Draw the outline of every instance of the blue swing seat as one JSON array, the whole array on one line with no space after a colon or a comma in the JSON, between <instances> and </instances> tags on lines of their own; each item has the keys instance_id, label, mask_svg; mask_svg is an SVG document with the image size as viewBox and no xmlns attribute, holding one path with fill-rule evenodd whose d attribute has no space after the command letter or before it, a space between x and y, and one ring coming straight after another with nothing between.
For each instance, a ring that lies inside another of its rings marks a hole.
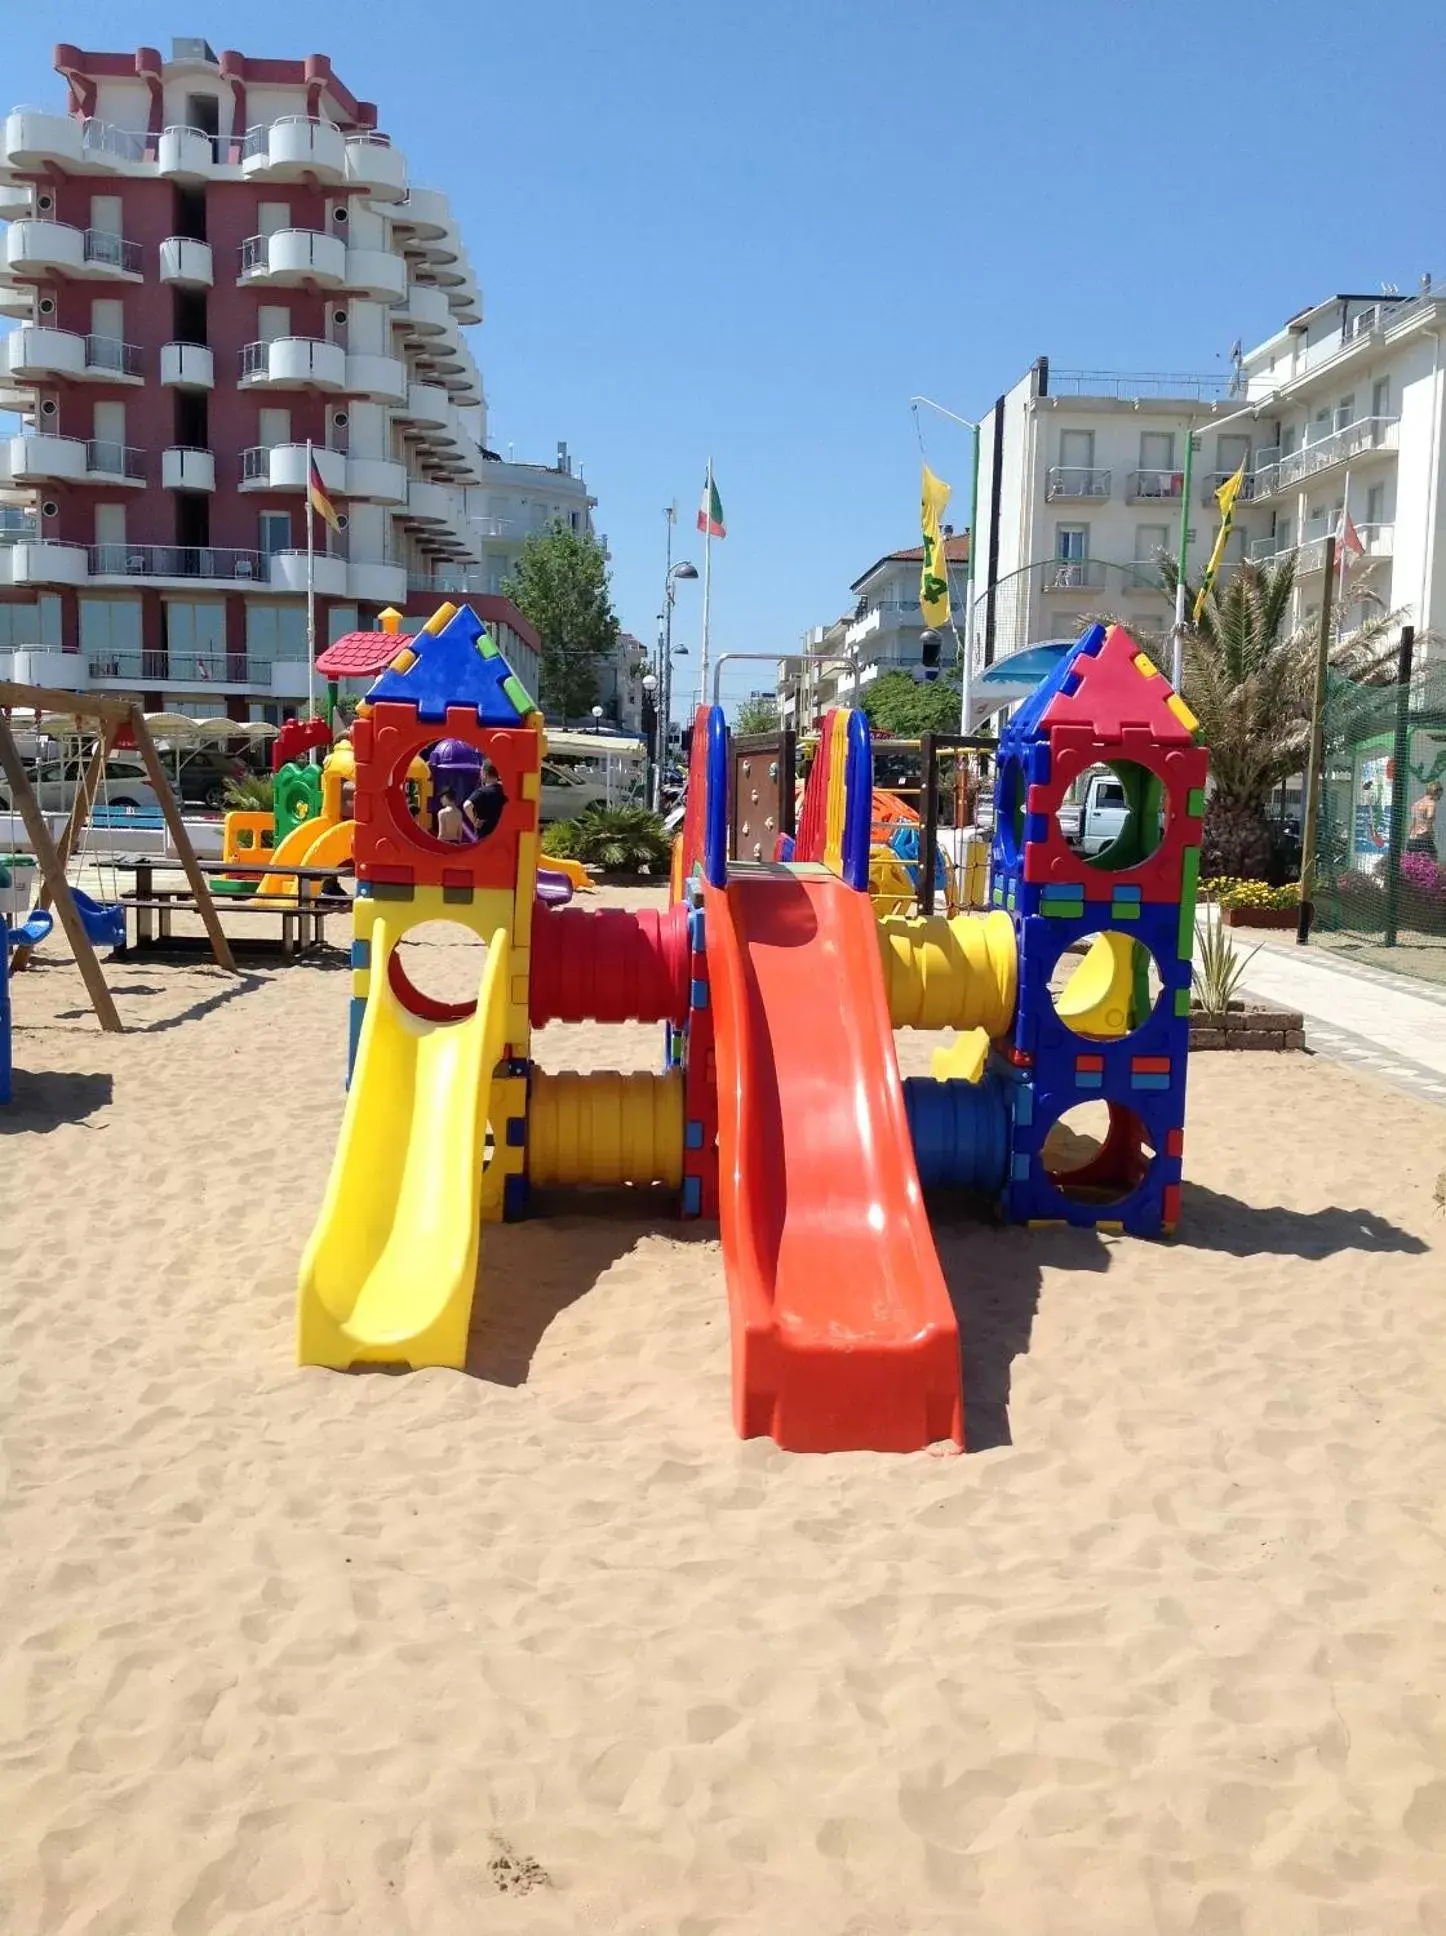
<instances>
[{"instance_id":1,"label":"blue swing seat","mask_svg":"<svg viewBox=\"0 0 1446 1936\"><path fill-rule=\"evenodd\" d=\"M123 948L126 943L125 907L121 904L101 904L80 889L72 888L72 897L80 914L85 933L93 945Z\"/></svg>"}]
</instances>

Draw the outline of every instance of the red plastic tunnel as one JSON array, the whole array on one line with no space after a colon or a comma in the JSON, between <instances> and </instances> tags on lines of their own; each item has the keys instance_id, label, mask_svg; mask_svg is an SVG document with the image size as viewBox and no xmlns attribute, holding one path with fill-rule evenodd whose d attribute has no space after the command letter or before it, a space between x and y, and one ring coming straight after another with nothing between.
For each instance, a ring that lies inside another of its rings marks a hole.
<instances>
[{"instance_id":1,"label":"red plastic tunnel","mask_svg":"<svg viewBox=\"0 0 1446 1936\"><path fill-rule=\"evenodd\" d=\"M535 1027L551 1021L670 1021L680 1027L686 1018L689 995L688 911L681 902L666 910L576 909L537 910L533 920L530 979L530 1020Z\"/></svg>"}]
</instances>

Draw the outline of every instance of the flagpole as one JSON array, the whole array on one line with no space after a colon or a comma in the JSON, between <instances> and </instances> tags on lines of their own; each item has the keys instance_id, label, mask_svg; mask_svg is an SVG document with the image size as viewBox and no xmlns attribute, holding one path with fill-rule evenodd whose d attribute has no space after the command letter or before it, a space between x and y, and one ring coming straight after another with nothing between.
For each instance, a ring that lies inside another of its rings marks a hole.
<instances>
[{"instance_id":1,"label":"flagpole","mask_svg":"<svg viewBox=\"0 0 1446 1936\"><path fill-rule=\"evenodd\" d=\"M315 676L316 652L314 552L314 514L311 492L313 460L313 441L308 437L306 449L306 481L305 492L307 551L306 595L307 601L308 717L316 717Z\"/></svg>"},{"instance_id":2,"label":"flagpole","mask_svg":"<svg viewBox=\"0 0 1446 1936\"><path fill-rule=\"evenodd\" d=\"M706 508L704 536L705 536L700 655L700 686L699 705L706 705L708 688L710 589L711 567L711 542L713 479L711 455L708 462L704 501Z\"/></svg>"},{"instance_id":3,"label":"flagpole","mask_svg":"<svg viewBox=\"0 0 1446 1936\"><path fill-rule=\"evenodd\" d=\"M1347 536L1351 529L1349 499L1351 472L1348 466L1343 481L1343 495L1337 551L1337 580L1335 610L1336 628L1338 634L1345 628L1347 578L1353 561Z\"/></svg>"},{"instance_id":4,"label":"flagpole","mask_svg":"<svg viewBox=\"0 0 1446 1936\"><path fill-rule=\"evenodd\" d=\"M1187 570L1190 505L1194 440L1193 424L1187 421L1182 488L1182 507L1180 523L1174 620L1172 636L1172 683L1178 691L1182 682L1185 621L1185 590Z\"/></svg>"}]
</instances>

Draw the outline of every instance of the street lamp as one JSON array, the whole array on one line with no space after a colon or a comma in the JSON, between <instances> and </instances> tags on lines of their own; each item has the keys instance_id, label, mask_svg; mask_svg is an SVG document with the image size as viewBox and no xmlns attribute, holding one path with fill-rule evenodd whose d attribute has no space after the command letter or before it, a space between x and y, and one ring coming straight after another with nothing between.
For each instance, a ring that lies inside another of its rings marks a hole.
<instances>
[{"instance_id":1,"label":"street lamp","mask_svg":"<svg viewBox=\"0 0 1446 1936\"><path fill-rule=\"evenodd\" d=\"M591 714L594 724L594 733L600 733L604 710L601 705L595 704L591 709Z\"/></svg>"},{"instance_id":2,"label":"street lamp","mask_svg":"<svg viewBox=\"0 0 1446 1936\"><path fill-rule=\"evenodd\" d=\"M681 580L696 580L699 575L695 566L687 560L671 563L671 555L665 578L664 625L660 671L660 729L661 747L656 780L655 808L661 808L662 772L666 757L670 734L672 702L672 685L671 666L674 655L672 644L672 620L676 583ZM671 551L672 527L669 523L669 555Z\"/></svg>"},{"instance_id":3,"label":"street lamp","mask_svg":"<svg viewBox=\"0 0 1446 1936\"><path fill-rule=\"evenodd\" d=\"M661 751L658 735L658 715L655 699L658 683L657 675L650 671L644 674L641 680L645 729L645 742L648 758L654 763L647 788L649 803L656 803L659 787L658 777Z\"/></svg>"}]
</instances>

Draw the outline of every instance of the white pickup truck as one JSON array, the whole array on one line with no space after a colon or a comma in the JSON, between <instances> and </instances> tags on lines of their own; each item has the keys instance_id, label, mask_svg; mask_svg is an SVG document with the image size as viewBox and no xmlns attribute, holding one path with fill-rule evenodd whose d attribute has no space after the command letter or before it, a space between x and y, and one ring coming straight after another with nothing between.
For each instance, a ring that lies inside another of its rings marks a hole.
<instances>
[{"instance_id":1,"label":"white pickup truck","mask_svg":"<svg viewBox=\"0 0 1446 1936\"><path fill-rule=\"evenodd\" d=\"M1061 804L1056 817L1065 840L1086 856L1092 857L1102 852L1116 840L1125 827L1129 811L1124 785L1108 769L1097 769L1085 777L1083 800Z\"/></svg>"}]
</instances>

